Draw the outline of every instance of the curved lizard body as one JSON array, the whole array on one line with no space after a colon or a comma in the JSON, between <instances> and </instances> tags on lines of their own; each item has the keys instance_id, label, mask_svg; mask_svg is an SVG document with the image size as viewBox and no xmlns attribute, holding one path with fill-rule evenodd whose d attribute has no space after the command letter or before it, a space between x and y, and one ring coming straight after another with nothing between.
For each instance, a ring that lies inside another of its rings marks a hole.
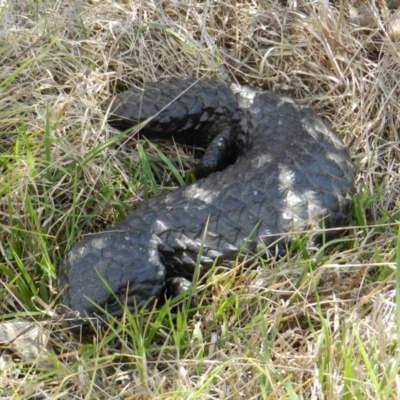
<instances>
[{"instance_id":1,"label":"curved lizard body","mask_svg":"<svg viewBox=\"0 0 400 400\"><path fill-rule=\"evenodd\" d=\"M292 99L269 92L236 85L227 86L219 81L174 80L147 84L144 90L134 89L117 95L111 108L110 124L120 129L127 129L146 119L151 118L139 133L150 139L173 139L178 143L207 147L204 156L195 169L197 182L151 199L141 205L126 219L103 232L85 237L68 251L59 269L60 302L83 317L93 317L100 314L93 302L118 317L123 311L110 290L132 309L153 304L168 290L173 294L186 288L194 273L201 247L200 270L208 269L215 262L220 264L234 261L238 254L255 254L261 247L273 254L283 254L295 231L304 231L316 227L339 227L345 224L354 191L354 170L347 150L334 130L311 110L299 105Z\"/></svg>"}]
</instances>

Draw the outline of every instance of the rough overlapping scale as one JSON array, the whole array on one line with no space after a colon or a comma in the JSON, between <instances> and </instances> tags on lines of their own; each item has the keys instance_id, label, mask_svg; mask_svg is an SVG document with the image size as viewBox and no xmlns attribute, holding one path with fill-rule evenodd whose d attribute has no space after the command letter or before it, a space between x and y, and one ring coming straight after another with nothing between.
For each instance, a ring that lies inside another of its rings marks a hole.
<instances>
[{"instance_id":1,"label":"rough overlapping scale","mask_svg":"<svg viewBox=\"0 0 400 400\"><path fill-rule=\"evenodd\" d=\"M199 82L194 79L181 80L177 79L172 79L161 84L157 82L147 83L143 89L134 89L118 94L111 104L109 123L115 127L122 130L134 127L139 123L151 118L149 122L141 129L141 133L150 139L158 138L161 134L165 140L173 138L177 142L190 145L207 146L214 137L204 130L221 118L237 122L239 118L236 102L229 87L219 81L205 82Z\"/></svg>"}]
</instances>

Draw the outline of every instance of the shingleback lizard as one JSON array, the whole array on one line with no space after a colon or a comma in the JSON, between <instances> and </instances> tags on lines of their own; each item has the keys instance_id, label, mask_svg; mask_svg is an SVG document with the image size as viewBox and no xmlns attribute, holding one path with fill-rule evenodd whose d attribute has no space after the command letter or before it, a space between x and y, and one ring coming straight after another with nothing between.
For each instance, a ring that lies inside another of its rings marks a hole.
<instances>
[{"instance_id":1,"label":"shingleback lizard","mask_svg":"<svg viewBox=\"0 0 400 400\"><path fill-rule=\"evenodd\" d=\"M139 133L149 139L173 139L178 143L206 147L205 155L194 170L197 182L151 199L142 204L124 220L102 232L87 236L70 248L60 266L58 285L61 303L83 317L102 316L93 302L117 317L122 314L122 309L109 289L132 310L145 305L149 307L166 294L173 295L187 289L195 270L201 246L200 271L206 270L215 263L228 264L236 259L238 254L256 254L261 248L273 255L283 254L295 232L321 227L342 227L346 222L354 189L354 170L347 150L334 130L310 109L301 106L290 98L247 86L229 85L216 81L181 80L176 78L166 82L148 83L143 90L134 89L118 94L112 103L109 124L123 131L149 119ZM78 322L88 329L88 324L73 318L71 324Z\"/></svg>"}]
</instances>

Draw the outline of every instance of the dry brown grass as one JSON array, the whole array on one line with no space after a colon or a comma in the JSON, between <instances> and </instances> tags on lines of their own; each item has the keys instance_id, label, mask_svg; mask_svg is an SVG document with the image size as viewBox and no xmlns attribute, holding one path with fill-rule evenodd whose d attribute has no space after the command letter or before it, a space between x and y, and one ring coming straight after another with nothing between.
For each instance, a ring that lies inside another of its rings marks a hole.
<instances>
[{"instance_id":1,"label":"dry brown grass","mask_svg":"<svg viewBox=\"0 0 400 400\"><path fill-rule=\"evenodd\" d=\"M359 212L348 238L355 241L333 253L318 253L310 263L297 253L261 273L221 274L208 283L212 300L182 335L191 345L180 350L173 330L160 329L153 342L145 345L139 337L118 332L111 343L84 347L57 326L47 328L53 332L52 346L56 353L51 368L40 373L40 362L26 366L13 364L5 348L0 359L0 384L4 398L28 398L32 393L45 398L109 399L192 398L210 399L297 398L307 399L396 398L400 390L397 374L398 363L395 284L398 202L400 188L399 111L400 45L388 36L384 23L388 17L384 1L376 1L373 16L376 28L370 30L348 23L348 0L325 6L322 1L181 0L163 1L106 0L51 2L27 0L0 0L0 264L16 272L19 258L39 288L40 273L47 270L43 297L54 310L56 268L66 247L82 233L97 230L112 222L118 212L109 212L119 199L133 206L143 199L142 186L132 184L132 173L138 164L137 151L124 139L98 153L97 148L116 134L106 123L106 103L116 92L144 82L160 80L174 76L212 78L255 85L294 97L332 122L349 146L358 172L357 181ZM10 277L3 274L3 299L0 306L5 319L29 308L19 296ZM169 155L185 156L183 149L168 148ZM316 270L303 276L304 267ZM164 185L172 185L168 175ZM182 175L188 165L182 162ZM93 158L84 158L93 150Z\"/></svg>"}]
</instances>

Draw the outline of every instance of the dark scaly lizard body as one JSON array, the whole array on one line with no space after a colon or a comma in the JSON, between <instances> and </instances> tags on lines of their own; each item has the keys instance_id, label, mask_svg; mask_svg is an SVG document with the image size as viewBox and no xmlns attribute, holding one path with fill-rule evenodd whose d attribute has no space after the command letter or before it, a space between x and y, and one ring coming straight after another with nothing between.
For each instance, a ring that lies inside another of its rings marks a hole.
<instances>
[{"instance_id":1,"label":"dark scaly lizard body","mask_svg":"<svg viewBox=\"0 0 400 400\"><path fill-rule=\"evenodd\" d=\"M201 268L206 269L217 259L221 263L233 261L244 245L246 253L255 253L261 243L272 253L284 253L287 243L292 239L292 230L301 231L317 226L338 227L345 223L354 190L354 170L347 151L338 135L311 110L300 106L291 99L266 91L235 85L229 86L217 81L205 82L201 81L173 79L169 81L147 84L144 91L137 89L118 94L111 108L110 124L120 129L126 129L153 116L140 133L150 139L160 138L169 139L173 137L176 142L207 147L205 155L196 168L197 182L151 199L140 206L128 218L103 232L88 236L73 246L67 253L59 269L60 302L83 317L96 315L95 302L115 316L121 316L122 310L99 276L100 274L115 294L132 309L146 305L150 306L164 295L167 286L172 292L179 292L193 276L206 225L207 229L201 259Z\"/></svg>"}]
</instances>

